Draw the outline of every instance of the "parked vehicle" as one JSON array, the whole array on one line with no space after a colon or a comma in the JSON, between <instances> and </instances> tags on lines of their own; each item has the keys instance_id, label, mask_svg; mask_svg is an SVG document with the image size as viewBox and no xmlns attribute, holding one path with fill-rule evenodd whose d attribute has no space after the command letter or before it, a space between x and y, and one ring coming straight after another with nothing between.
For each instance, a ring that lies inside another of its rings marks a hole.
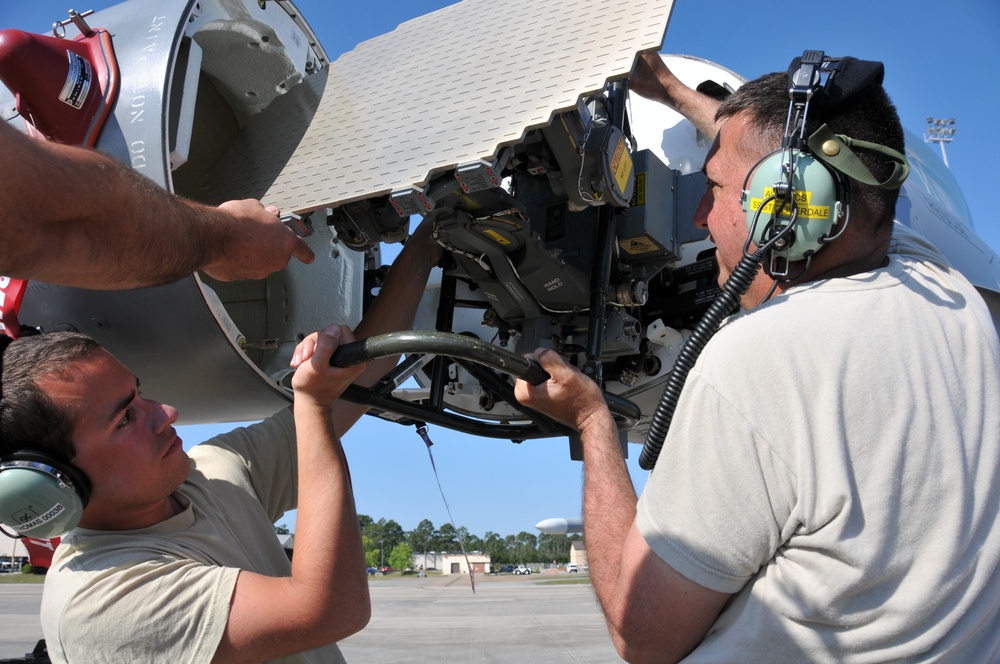
<instances>
[{"instance_id":1,"label":"parked vehicle","mask_svg":"<svg viewBox=\"0 0 1000 664\"><path fill-rule=\"evenodd\" d=\"M524 575L522 574L530 575L532 572L532 570L526 566L522 564L517 566L514 570L514 574L519 575Z\"/></svg>"},{"instance_id":2,"label":"parked vehicle","mask_svg":"<svg viewBox=\"0 0 1000 664\"><path fill-rule=\"evenodd\" d=\"M578 573L579 571L578 565L574 563L569 563L568 565L567 563L566 571L569 573Z\"/></svg>"}]
</instances>

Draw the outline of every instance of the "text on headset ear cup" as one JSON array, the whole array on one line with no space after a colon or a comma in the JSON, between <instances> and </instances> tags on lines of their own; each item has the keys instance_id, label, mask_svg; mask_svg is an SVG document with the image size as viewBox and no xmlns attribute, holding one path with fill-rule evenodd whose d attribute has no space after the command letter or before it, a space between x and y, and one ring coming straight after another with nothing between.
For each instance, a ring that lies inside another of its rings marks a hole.
<instances>
[{"instance_id":1,"label":"text on headset ear cup","mask_svg":"<svg viewBox=\"0 0 1000 664\"><path fill-rule=\"evenodd\" d=\"M71 464L53 458L45 454L31 451L20 451L0 459L0 523L24 536L40 539L50 539L65 534L79 523L90 496L90 485L85 475Z\"/></svg>"},{"instance_id":2,"label":"text on headset ear cup","mask_svg":"<svg viewBox=\"0 0 1000 664\"><path fill-rule=\"evenodd\" d=\"M794 242L785 250L775 251L775 255L784 256L789 261L798 261L822 248L821 238L828 236L836 223L838 211L838 191L837 180L827 167L808 153L792 150L795 154L796 163L795 172L792 179L795 201L798 213L793 231ZM752 176L747 193L743 197L743 209L746 214L748 229L753 230L753 242L759 247L791 220L791 205L787 203L775 214L774 188L776 183L788 181L783 169L783 163L788 156L788 151L779 151L762 162Z\"/></svg>"}]
</instances>

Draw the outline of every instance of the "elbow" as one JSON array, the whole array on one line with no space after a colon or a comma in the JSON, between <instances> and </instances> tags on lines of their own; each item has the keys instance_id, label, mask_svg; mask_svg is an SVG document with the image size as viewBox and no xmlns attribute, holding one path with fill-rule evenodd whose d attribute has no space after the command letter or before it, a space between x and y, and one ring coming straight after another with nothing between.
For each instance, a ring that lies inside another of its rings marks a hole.
<instances>
[{"instance_id":1,"label":"elbow","mask_svg":"<svg viewBox=\"0 0 1000 664\"><path fill-rule=\"evenodd\" d=\"M364 602L359 602L359 605L353 613L352 620L344 627L350 631L340 638L345 638L358 632L365 628L369 623L371 618L371 604L370 599L366 596Z\"/></svg>"},{"instance_id":2,"label":"elbow","mask_svg":"<svg viewBox=\"0 0 1000 664\"><path fill-rule=\"evenodd\" d=\"M613 643L619 656L622 660L631 664L644 664L654 662L659 662L676 661L673 659L666 659L663 652L652 653L649 645L644 643L640 640L634 638L613 629L612 634Z\"/></svg>"},{"instance_id":3,"label":"elbow","mask_svg":"<svg viewBox=\"0 0 1000 664\"><path fill-rule=\"evenodd\" d=\"M651 625L646 628L628 621L616 625L608 622L614 646L621 659L632 664L659 664L679 662L691 651L691 647L680 643L672 637L667 625Z\"/></svg>"},{"instance_id":4,"label":"elbow","mask_svg":"<svg viewBox=\"0 0 1000 664\"><path fill-rule=\"evenodd\" d=\"M369 624L371 617L371 602L367 592L363 597L359 597L341 609L333 622L336 626L336 634L333 641L339 641L361 631Z\"/></svg>"},{"instance_id":5,"label":"elbow","mask_svg":"<svg viewBox=\"0 0 1000 664\"><path fill-rule=\"evenodd\" d=\"M650 648L644 644L631 644L619 639L614 639L614 643L617 653L622 660L631 664L671 664L675 662L679 662L681 658Z\"/></svg>"},{"instance_id":6,"label":"elbow","mask_svg":"<svg viewBox=\"0 0 1000 664\"><path fill-rule=\"evenodd\" d=\"M369 624L371 617L371 607L370 598L366 596L339 608L326 622L326 631L325 640L329 643L340 641L359 632Z\"/></svg>"},{"instance_id":7,"label":"elbow","mask_svg":"<svg viewBox=\"0 0 1000 664\"><path fill-rule=\"evenodd\" d=\"M359 632L368 625L371 618L371 607L370 598L366 595L362 597L356 597L348 602L341 602L334 606L326 607L315 607L300 614L298 629L303 649L310 650L341 641Z\"/></svg>"},{"instance_id":8,"label":"elbow","mask_svg":"<svg viewBox=\"0 0 1000 664\"><path fill-rule=\"evenodd\" d=\"M621 659L630 664L671 664L682 661L684 656L652 647L648 643L636 642L628 642L618 639L614 639L614 644L617 652Z\"/></svg>"}]
</instances>

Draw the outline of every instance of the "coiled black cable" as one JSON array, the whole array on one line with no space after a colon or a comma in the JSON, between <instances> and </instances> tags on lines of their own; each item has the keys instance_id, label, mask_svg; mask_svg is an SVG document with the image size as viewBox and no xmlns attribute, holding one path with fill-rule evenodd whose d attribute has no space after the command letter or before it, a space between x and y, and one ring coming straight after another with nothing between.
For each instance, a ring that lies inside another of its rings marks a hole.
<instances>
[{"instance_id":1,"label":"coiled black cable","mask_svg":"<svg viewBox=\"0 0 1000 664\"><path fill-rule=\"evenodd\" d=\"M723 286L723 293L713 302L697 324L680 351L673 367L658 405L652 416L644 445L639 460L640 467L645 470L652 470L659 456L679 398L689 373L704 348L720 327L724 319L739 309L741 299L754 280L769 247L764 247L751 254L745 253Z\"/></svg>"}]
</instances>

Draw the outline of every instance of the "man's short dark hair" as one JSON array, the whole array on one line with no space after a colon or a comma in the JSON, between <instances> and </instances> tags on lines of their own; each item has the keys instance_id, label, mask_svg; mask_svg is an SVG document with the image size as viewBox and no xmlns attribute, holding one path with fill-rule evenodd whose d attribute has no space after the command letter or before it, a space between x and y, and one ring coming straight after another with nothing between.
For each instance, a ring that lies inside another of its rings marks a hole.
<instances>
[{"instance_id":1,"label":"man's short dark hair","mask_svg":"<svg viewBox=\"0 0 1000 664\"><path fill-rule=\"evenodd\" d=\"M75 457L75 448L71 438L76 423L71 415L53 401L37 384L43 376L62 374L76 361L90 357L102 347L97 341L81 333L59 332L25 337L10 343L2 357L2 397L0 401L0 455L26 449L51 453L70 461Z\"/></svg>"},{"instance_id":2,"label":"man's short dark hair","mask_svg":"<svg viewBox=\"0 0 1000 664\"><path fill-rule=\"evenodd\" d=\"M716 121L746 112L759 140L747 148L758 151L757 158L780 146L784 134L789 104L788 75L784 72L775 72L746 83L724 101L717 110ZM881 85L875 85L839 104L835 109L821 117L810 117L810 124L817 128L825 122L834 133L885 146L904 154L904 134L896 108ZM851 204L862 205L873 225L872 230L887 227L893 221L898 190L878 189L850 179L851 190ZM858 156L877 179L884 180L892 173L893 166L870 154L859 152Z\"/></svg>"}]
</instances>

